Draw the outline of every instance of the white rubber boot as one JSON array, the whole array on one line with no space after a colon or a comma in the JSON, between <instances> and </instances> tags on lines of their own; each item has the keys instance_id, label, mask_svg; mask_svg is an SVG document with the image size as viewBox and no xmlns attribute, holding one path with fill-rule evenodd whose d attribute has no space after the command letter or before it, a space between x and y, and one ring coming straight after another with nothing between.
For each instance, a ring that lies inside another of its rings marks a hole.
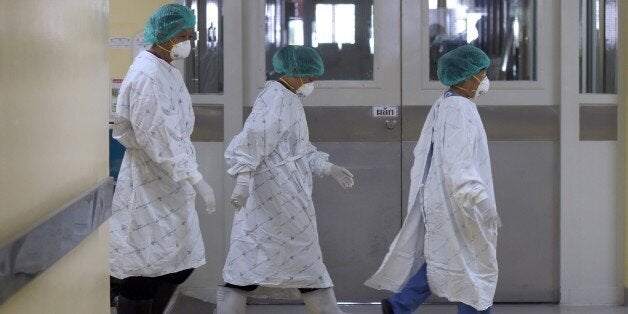
<instances>
[{"instance_id":1,"label":"white rubber boot","mask_svg":"<svg viewBox=\"0 0 628 314\"><path fill-rule=\"evenodd\" d=\"M233 288L227 288L219 285L217 293L217 309L216 314L245 314L246 310L246 304L248 292Z\"/></svg>"},{"instance_id":2,"label":"white rubber boot","mask_svg":"<svg viewBox=\"0 0 628 314\"><path fill-rule=\"evenodd\" d=\"M325 288L323 289L319 289L314 291L301 294L306 307L311 314L340 314L345 313L340 310L334 293L333 288Z\"/></svg>"}]
</instances>

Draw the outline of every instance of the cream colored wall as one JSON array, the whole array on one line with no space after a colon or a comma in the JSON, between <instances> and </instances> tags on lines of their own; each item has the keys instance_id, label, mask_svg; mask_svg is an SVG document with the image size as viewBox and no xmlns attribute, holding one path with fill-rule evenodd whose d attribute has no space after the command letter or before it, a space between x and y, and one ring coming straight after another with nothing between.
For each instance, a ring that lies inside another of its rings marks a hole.
<instances>
[{"instance_id":1,"label":"cream colored wall","mask_svg":"<svg viewBox=\"0 0 628 314\"><path fill-rule=\"evenodd\" d=\"M52 2L22 0L18 1L0 1L0 29L3 43L0 47L0 153L0 247L21 232L47 217L56 209L108 176L108 148L107 129L109 95L107 45L108 0L59 0ZM106 228L93 235L71 254L67 256L0 307L1 313L104 313L108 308L108 292L105 283L108 278ZM74 286L74 290L60 289L64 281ZM68 311L70 305L86 311ZM81 288L80 299L74 296Z\"/></svg>"},{"instance_id":2,"label":"cream colored wall","mask_svg":"<svg viewBox=\"0 0 628 314\"><path fill-rule=\"evenodd\" d=\"M146 22L151 13L164 4L175 2L164 0L145 0L139 1L117 0L109 0L110 9L109 28L109 33L110 37L128 37L133 39L136 34L143 31ZM132 49L109 49L110 67L110 74L112 78L123 78L132 62L133 54Z\"/></svg>"},{"instance_id":3,"label":"cream colored wall","mask_svg":"<svg viewBox=\"0 0 628 314\"><path fill-rule=\"evenodd\" d=\"M109 302L109 278L103 271L109 269L108 256L108 245L102 245L108 243L108 225L104 224L58 262L40 276L26 286L16 295L0 306L0 314L33 313L88 313L92 314L103 313L110 313Z\"/></svg>"},{"instance_id":4,"label":"cream colored wall","mask_svg":"<svg viewBox=\"0 0 628 314\"><path fill-rule=\"evenodd\" d=\"M107 0L63 0L44 5L37 0L0 1L0 12L12 12L2 15L2 41L0 58L2 98L0 132L0 190L3 208L0 212L0 243L4 242L79 194L108 175L107 121L109 96L108 92L106 43L107 37Z\"/></svg>"}]
</instances>

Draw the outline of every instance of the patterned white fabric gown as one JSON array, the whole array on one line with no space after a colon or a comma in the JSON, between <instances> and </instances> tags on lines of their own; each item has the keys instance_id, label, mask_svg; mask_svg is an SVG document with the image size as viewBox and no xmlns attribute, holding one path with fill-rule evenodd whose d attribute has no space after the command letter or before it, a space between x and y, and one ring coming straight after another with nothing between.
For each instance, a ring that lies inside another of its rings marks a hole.
<instances>
[{"instance_id":1,"label":"patterned white fabric gown","mask_svg":"<svg viewBox=\"0 0 628 314\"><path fill-rule=\"evenodd\" d=\"M323 175L328 164L328 154L318 151L309 141L308 128L302 104L296 95L277 82L271 81L265 87L256 100L241 133L234 138L225 152L225 158L230 167L227 172L232 175L251 171L250 195L245 206L235 215L231 237L231 245L223 272L223 281L237 285L257 285L282 288L324 288L333 286L323 261L318 238L314 206L312 200L312 174Z\"/></svg>"},{"instance_id":2,"label":"patterned white fabric gown","mask_svg":"<svg viewBox=\"0 0 628 314\"><path fill-rule=\"evenodd\" d=\"M191 100L180 73L176 68L148 52L144 51L137 56L122 83L118 100L113 135L126 149L119 175L113 201L112 216L110 220L110 262L112 276L122 279L131 276L144 276L153 277L201 266L205 263L204 247L195 206L195 192L189 180L200 177L194 147L190 138L195 123Z\"/></svg>"},{"instance_id":3,"label":"patterned white fabric gown","mask_svg":"<svg viewBox=\"0 0 628 314\"><path fill-rule=\"evenodd\" d=\"M453 302L461 302L483 311L492 305L498 277L498 268L496 256L497 231L490 228L482 219L482 214L476 205L486 199L494 204L495 200L487 139L486 134L475 104L467 99L448 92L436 101L429 114L414 152L415 160L411 172L411 184L408 205L408 213L401 230L392 244L380 268L365 284L370 287L398 292L423 263L427 263L428 282L432 292ZM432 161L424 186L422 182L432 139L434 144Z\"/></svg>"}]
</instances>

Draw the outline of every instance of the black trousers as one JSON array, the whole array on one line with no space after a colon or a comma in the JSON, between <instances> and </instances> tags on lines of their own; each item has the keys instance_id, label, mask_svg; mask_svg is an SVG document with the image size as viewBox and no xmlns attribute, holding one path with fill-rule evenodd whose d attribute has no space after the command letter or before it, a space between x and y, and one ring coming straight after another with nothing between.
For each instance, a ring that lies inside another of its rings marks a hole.
<instances>
[{"instance_id":1,"label":"black trousers","mask_svg":"<svg viewBox=\"0 0 628 314\"><path fill-rule=\"evenodd\" d=\"M242 286L234 285L226 282L225 287L238 289L243 291L250 292L258 288L260 286L258 285L252 285ZM299 288L300 293L305 293L312 292L320 289L318 288Z\"/></svg>"},{"instance_id":2,"label":"black trousers","mask_svg":"<svg viewBox=\"0 0 628 314\"><path fill-rule=\"evenodd\" d=\"M154 299L159 286L163 284L178 285L182 283L190 276L194 269L188 269L177 272L156 277L144 277L140 276L130 277L120 280L120 295L131 300L143 300Z\"/></svg>"}]
</instances>

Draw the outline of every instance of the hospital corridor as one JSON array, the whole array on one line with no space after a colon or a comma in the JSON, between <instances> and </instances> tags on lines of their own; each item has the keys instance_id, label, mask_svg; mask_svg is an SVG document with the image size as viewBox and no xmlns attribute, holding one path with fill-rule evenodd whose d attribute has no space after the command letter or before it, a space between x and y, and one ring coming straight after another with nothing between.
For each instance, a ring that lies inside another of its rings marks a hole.
<instances>
[{"instance_id":1,"label":"hospital corridor","mask_svg":"<svg viewBox=\"0 0 628 314\"><path fill-rule=\"evenodd\" d=\"M628 109L628 0L0 0L0 314L212 314L413 314L628 314Z\"/></svg>"}]
</instances>

